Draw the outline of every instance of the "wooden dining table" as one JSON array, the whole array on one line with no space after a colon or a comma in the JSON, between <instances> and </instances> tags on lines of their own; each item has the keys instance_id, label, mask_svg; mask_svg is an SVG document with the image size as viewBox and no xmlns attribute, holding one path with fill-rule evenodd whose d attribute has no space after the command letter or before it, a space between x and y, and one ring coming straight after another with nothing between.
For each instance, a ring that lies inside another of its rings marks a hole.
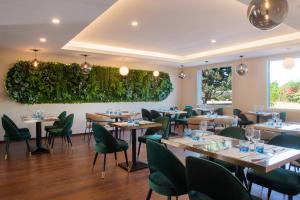
<instances>
[{"instance_id":1,"label":"wooden dining table","mask_svg":"<svg viewBox=\"0 0 300 200\"><path fill-rule=\"evenodd\" d=\"M42 144L42 123L45 122L53 122L59 120L57 116L45 116L45 117L41 119L42 118L37 118L32 115L28 115L30 116L23 116L22 119L23 123L35 123L36 125L36 150L33 151L32 154L33 155L47 153L49 153L49 150L43 147Z\"/></svg>"},{"instance_id":2,"label":"wooden dining table","mask_svg":"<svg viewBox=\"0 0 300 200\"><path fill-rule=\"evenodd\" d=\"M130 162L129 163L129 168L128 168L126 163L125 162L121 163L119 163L119 167L120 167L128 171L129 172L133 172L135 171L144 169L148 167L149 166L145 163L137 160L137 156L136 147L137 138L136 131L140 129L144 129L158 127L158 128L163 126L161 125L163 124L150 121L141 120L137 122L139 123L130 124L132 123L124 122L119 122L111 123L110 126L120 129L122 129L130 131L132 138L132 142L131 146L132 152L132 158Z\"/></svg>"},{"instance_id":3,"label":"wooden dining table","mask_svg":"<svg viewBox=\"0 0 300 200\"><path fill-rule=\"evenodd\" d=\"M278 133L292 133L300 135L300 123L292 122L282 122L281 125L277 125L276 123L263 122L265 123L260 123L251 125L252 128L263 131L268 131Z\"/></svg>"},{"instance_id":4,"label":"wooden dining table","mask_svg":"<svg viewBox=\"0 0 300 200\"><path fill-rule=\"evenodd\" d=\"M257 153L253 151L245 152L240 152L238 145L239 145L239 140L231 138L221 136L217 135L209 135L201 137L201 141L195 141L189 137L177 137L169 138L168 140L162 139L162 143L172 146L188 150L194 152L202 154L209 157L227 162L237 166L246 167L251 168L258 171L266 173L271 171L284 165L285 164L300 158L300 150L264 144L264 153ZM208 149L209 145L219 143L227 143L229 147L214 151Z\"/></svg>"},{"instance_id":5,"label":"wooden dining table","mask_svg":"<svg viewBox=\"0 0 300 200\"><path fill-rule=\"evenodd\" d=\"M265 117L272 116L272 113L271 112L267 112L253 111L249 111L244 114L251 115L257 116L256 117L256 123L260 123L262 117Z\"/></svg>"},{"instance_id":6,"label":"wooden dining table","mask_svg":"<svg viewBox=\"0 0 300 200\"><path fill-rule=\"evenodd\" d=\"M197 115L199 116L194 116L191 118L196 118L200 120L213 122L214 121L217 119L231 119L234 117L227 115Z\"/></svg>"}]
</instances>

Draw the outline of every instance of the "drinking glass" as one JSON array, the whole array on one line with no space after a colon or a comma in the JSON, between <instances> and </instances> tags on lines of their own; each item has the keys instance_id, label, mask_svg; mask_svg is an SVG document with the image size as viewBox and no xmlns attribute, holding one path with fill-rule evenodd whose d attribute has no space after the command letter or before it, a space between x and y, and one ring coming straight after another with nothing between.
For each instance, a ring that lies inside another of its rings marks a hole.
<instances>
[{"instance_id":1,"label":"drinking glass","mask_svg":"<svg viewBox=\"0 0 300 200\"><path fill-rule=\"evenodd\" d=\"M238 125L238 117L236 116L234 116L232 122L232 127L237 127Z\"/></svg>"},{"instance_id":2,"label":"drinking glass","mask_svg":"<svg viewBox=\"0 0 300 200\"><path fill-rule=\"evenodd\" d=\"M207 131L207 121L201 121L200 124L200 130L204 132Z\"/></svg>"},{"instance_id":3,"label":"drinking glass","mask_svg":"<svg viewBox=\"0 0 300 200\"><path fill-rule=\"evenodd\" d=\"M258 153L264 153L264 141L263 140L259 140L255 145L255 151Z\"/></svg>"},{"instance_id":4,"label":"drinking glass","mask_svg":"<svg viewBox=\"0 0 300 200\"><path fill-rule=\"evenodd\" d=\"M256 114L258 111L258 106L256 105L253 106L253 110Z\"/></svg>"},{"instance_id":5,"label":"drinking glass","mask_svg":"<svg viewBox=\"0 0 300 200\"><path fill-rule=\"evenodd\" d=\"M245 132L245 136L249 142L250 141L251 141L254 136L254 129L252 128L247 128Z\"/></svg>"},{"instance_id":6,"label":"drinking glass","mask_svg":"<svg viewBox=\"0 0 300 200\"><path fill-rule=\"evenodd\" d=\"M187 137L192 137L192 133L191 129L187 128L185 128L184 131L184 136Z\"/></svg>"},{"instance_id":7,"label":"drinking glass","mask_svg":"<svg viewBox=\"0 0 300 200\"><path fill-rule=\"evenodd\" d=\"M240 152L249 152L249 142L243 140L239 140L239 148Z\"/></svg>"},{"instance_id":8,"label":"drinking glass","mask_svg":"<svg viewBox=\"0 0 300 200\"><path fill-rule=\"evenodd\" d=\"M261 105L260 108L259 112L260 110L261 114L264 110L264 105Z\"/></svg>"},{"instance_id":9,"label":"drinking glass","mask_svg":"<svg viewBox=\"0 0 300 200\"><path fill-rule=\"evenodd\" d=\"M261 137L261 133L260 130L254 130L253 132L253 136L252 141L256 144L259 140L260 142Z\"/></svg>"}]
</instances>

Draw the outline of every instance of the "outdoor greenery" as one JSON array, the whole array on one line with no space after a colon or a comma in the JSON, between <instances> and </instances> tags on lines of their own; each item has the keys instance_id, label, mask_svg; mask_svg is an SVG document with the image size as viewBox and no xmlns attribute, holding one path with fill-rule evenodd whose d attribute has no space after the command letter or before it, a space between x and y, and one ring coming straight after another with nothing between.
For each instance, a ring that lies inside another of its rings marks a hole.
<instances>
[{"instance_id":1,"label":"outdoor greenery","mask_svg":"<svg viewBox=\"0 0 300 200\"><path fill-rule=\"evenodd\" d=\"M161 101L167 98L173 89L171 81L168 73L160 72L159 77L153 77L152 71L136 70L130 70L129 74L124 77L119 74L119 68L99 66L93 66L91 73L85 77L81 72L80 65L75 63L71 64L67 64L48 62L41 62L36 70L30 61L21 61L14 64L7 74L5 86L9 97L17 102L27 104L56 103L76 103L99 102L128 102L151 101Z\"/></svg>"},{"instance_id":2,"label":"outdoor greenery","mask_svg":"<svg viewBox=\"0 0 300 200\"><path fill-rule=\"evenodd\" d=\"M270 103L272 107L276 102L280 101L281 102L285 102L300 103L300 81L294 81L292 80L281 86L275 81L270 83Z\"/></svg>"},{"instance_id":3,"label":"outdoor greenery","mask_svg":"<svg viewBox=\"0 0 300 200\"><path fill-rule=\"evenodd\" d=\"M230 67L220 67L222 68L217 68L209 69L207 73L206 74L204 69L202 75L202 97L203 103L207 104L207 101L231 101L232 99L232 68Z\"/></svg>"}]
</instances>

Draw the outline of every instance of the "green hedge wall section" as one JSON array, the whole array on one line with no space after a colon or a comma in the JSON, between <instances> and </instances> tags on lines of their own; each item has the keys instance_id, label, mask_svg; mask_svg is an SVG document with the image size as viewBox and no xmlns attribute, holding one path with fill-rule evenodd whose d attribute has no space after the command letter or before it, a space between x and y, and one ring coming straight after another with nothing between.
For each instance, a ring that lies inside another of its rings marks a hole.
<instances>
[{"instance_id":1,"label":"green hedge wall section","mask_svg":"<svg viewBox=\"0 0 300 200\"><path fill-rule=\"evenodd\" d=\"M27 104L56 103L77 103L100 102L130 102L153 101L161 101L167 98L173 89L169 74L160 72L159 77L153 77L152 71L136 70L131 70L125 78L119 74L119 68L98 66L94 66L91 72L88 76L84 76L81 72L80 65L75 63L71 64L67 64L47 62L41 62L38 68L34 69L30 61L19 61L8 71L5 84L7 92L10 98L20 103Z\"/></svg>"}]
</instances>

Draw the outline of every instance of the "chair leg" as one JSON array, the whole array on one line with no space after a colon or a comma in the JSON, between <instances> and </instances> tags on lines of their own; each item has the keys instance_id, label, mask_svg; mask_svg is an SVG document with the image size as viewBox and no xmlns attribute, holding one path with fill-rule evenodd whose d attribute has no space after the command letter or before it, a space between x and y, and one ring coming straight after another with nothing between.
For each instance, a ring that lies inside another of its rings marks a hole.
<instances>
[{"instance_id":1,"label":"chair leg","mask_svg":"<svg viewBox=\"0 0 300 200\"><path fill-rule=\"evenodd\" d=\"M140 153L141 146L141 142L139 142L138 150L137 157L139 157Z\"/></svg>"},{"instance_id":2,"label":"chair leg","mask_svg":"<svg viewBox=\"0 0 300 200\"><path fill-rule=\"evenodd\" d=\"M98 155L98 152L96 152L94 157L93 164L93 169L94 167L95 166Z\"/></svg>"},{"instance_id":3,"label":"chair leg","mask_svg":"<svg viewBox=\"0 0 300 200\"><path fill-rule=\"evenodd\" d=\"M69 135L67 135L67 138L68 142L71 146L72 148L72 143L71 139Z\"/></svg>"},{"instance_id":4,"label":"chair leg","mask_svg":"<svg viewBox=\"0 0 300 200\"><path fill-rule=\"evenodd\" d=\"M250 194L251 192L252 186L252 182L249 182L248 186L248 190Z\"/></svg>"},{"instance_id":5,"label":"chair leg","mask_svg":"<svg viewBox=\"0 0 300 200\"><path fill-rule=\"evenodd\" d=\"M6 161L8 157L9 145L9 141L6 141L6 146L5 155L5 159Z\"/></svg>"},{"instance_id":6,"label":"chair leg","mask_svg":"<svg viewBox=\"0 0 300 200\"><path fill-rule=\"evenodd\" d=\"M52 139L51 144L51 151L53 151L54 141L54 136L52 136L51 139Z\"/></svg>"},{"instance_id":7,"label":"chair leg","mask_svg":"<svg viewBox=\"0 0 300 200\"><path fill-rule=\"evenodd\" d=\"M124 150L125 159L128 170L129 172L130 169L128 159L127 152L128 151Z\"/></svg>"},{"instance_id":8,"label":"chair leg","mask_svg":"<svg viewBox=\"0 0 300 200\"><path fill-rule=\"evenodd\" d=\"M288 195L288 200L293 200L293 196L292 195Z\"/></svg>"},{"instance_id":9,"label":"chair leg","mask_svg":"<svg viewBox=\"0 0 300 200\"><path fill-rule=\"evenodd\" d=\"M152 193L152 189L149 189L146 199L146 200L150 200Z\"/></svg>"},{"instance_id":10,"label":"chair leg","mask_svg":"<svg viewBox=\"0 0 300 200\"><path fill-rule=\"evenodd\" d=\"M27 139L25 140L28 152L30 157L31 157L31 150L28 140Z\"/></svg>"},{"instance_id":11,"label":"chair leg","mask_svg":"<svg viewBox=\"0 0 300 200\"><path fill-rule=\"evenodd\" d=\"M116 166L118 166L117 155L117 153L115 151L114 154Z\"/></svg>"},{"instance_id":12,"label":"chair leg","mask_svg":"<svg viewBox=\"0 0 300 200\"><path fill-rule=\"evenodd\" d=\"M167 200L171 200L172 198L173 197L169 196L168 195Z\"/></svg>"},{"instance_id":13,"label":"chair leg","mask_svg":"<svg viewBox=\"0 0 300 200\"><path fill-rule=\"evenodd\" d=\"M267 199L270 200L271 193L272 191L269 187L268 190Z\"/></svg>"},{"instance_id":14,"label":"chair leg","mask_svg":"<svg viewBox=\"0 0 300 200\"><path fill-rule=\"evenodd\" d=\"M101 177L102 178L104 179L105 178L105 174L106 160L106 154L105 152L104 156L103 169Z\"/></svg>"}]
</instances>

